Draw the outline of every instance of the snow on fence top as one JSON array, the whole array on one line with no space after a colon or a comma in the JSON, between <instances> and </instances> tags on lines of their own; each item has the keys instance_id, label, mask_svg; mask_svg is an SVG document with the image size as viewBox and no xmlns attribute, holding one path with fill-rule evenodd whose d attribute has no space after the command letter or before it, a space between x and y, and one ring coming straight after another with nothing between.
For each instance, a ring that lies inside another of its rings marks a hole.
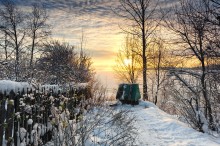
<instances>
[{"instance_id":1,"label":"snow on fence top","mask_svg":"<svg viewBox=\"0 0 220 146\"><path fill-rule=\"evenodd\" d=\"M29 91L30 90L38 87L32 86L33 85L26 82L18 82L7 80L0 80L0 93L4 93L8 94L13 90L16 94L19 91L21 91L22 93L23 89L26 94L28 88ZM44 85L39 85L39 89L42 91L43 90L49 92L51 90L53 90L54 93L58 93L58 91L62 91L63 88L65 90L64 86L54 84L55 85L46 84ZM77 89L82 89L87 87L88 85L88 83L69 83L65 85L65 87L69 88L70 90L70 88Z\"/></svg>"},{"instance_id":2,"label":"snow on fence top","mask_svg":"<svg viewBox=\"0 0 220 146\"><path fill-rule=\"evenodd\" d=\"M26 82L18 82L7 80L0 80L0 93L5 93L6 91L6 95L7 94L11 93L9 92L13 90L15 93L19 91L22 92L24 89L24 92L28 92L26 91L32 89L32 88L31 84L30 84Z\"/></svg>"},{"instance_id":3,"label":"snow on fence top","mask_svg":"<svg viewBox=\"0 0 220 146\"><path fill-rule=\"evenodd\" d=\"M76 89L82 88L86 88L88 85L88 83L71 83L70 86Z\"/></svg>"},{"instance_id":4,"label":"snow on fence top","mask_svg":"<svg viewBox=\"0 0 220 146\"><path fill-rule=\"evenodd\" d=\"M44 84L46 85L42 85L38 88L42 91L43 90L49 92L51 90L53 90L54 93L59 93L57 92L62 90L61 89L59 85L54 85Z\"/></svg>"},{"instance_id":5,"label":"snow on fence top","mask_svg":"<svg viewBox=\"0 0 220 146\"><path fill-rule=\"evenodd\" d=\"M81 89L83 89L87 87L88 85L88 83L69 83L65 85L55 85L57 84L52 85L48 84L42 85L40 85L39 89L41 90L48 91L53 90L54 93L58 93L58 91L62 91L63 89L65 92L65 89L78 89L76 90Z\"/></svg>"}]
</instances>

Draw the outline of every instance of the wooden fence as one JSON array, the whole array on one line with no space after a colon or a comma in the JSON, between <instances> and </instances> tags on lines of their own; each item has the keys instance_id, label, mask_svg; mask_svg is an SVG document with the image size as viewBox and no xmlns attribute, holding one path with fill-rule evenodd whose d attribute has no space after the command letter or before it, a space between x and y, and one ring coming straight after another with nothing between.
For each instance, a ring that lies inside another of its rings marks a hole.
<instances>
[{"instance_id":1,"label":"wooden fence","mask_svg":"<svg viewBox=\"0 0 220 146\"><path fill-rule=\"evenodd\" d=\"M3 145L3 142L7 144L7 146L13 145L18 146L25 140L27 145L33 145L35 138L36 134L40 135L40 141L37 145L42 145L46 143L52 139L52 130L50 121L52 117L51 110L51 106L59 107L61 101L60 97L60 93L53 93L53 89L51 92L47 93L42 89L41 93L38 90L34 92L30 91L26 93L22 92L15 93L12 91L8 94L4 93L0 93L0 145ZM75 92L76 91L72 89L65 93L63 93L65 97L70 97L75 96L79 97L83 94L88 92L83 90ZM71 110L71 107L76 107L79 103L79 99L75 98L76 99L65 106ZM53 100L50 99L52 95ZM72 115L75 113L69 113ZM71 117L74 118L74 116Z\"/></svg>"}]
</instances>

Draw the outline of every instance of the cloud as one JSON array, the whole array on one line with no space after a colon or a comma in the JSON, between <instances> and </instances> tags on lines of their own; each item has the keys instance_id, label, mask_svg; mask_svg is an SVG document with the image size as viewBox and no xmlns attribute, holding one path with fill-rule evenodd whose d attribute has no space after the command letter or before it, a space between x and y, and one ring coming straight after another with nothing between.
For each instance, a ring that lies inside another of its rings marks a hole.
<instances>
[{"instance_id":1,"label":"cloud","mask_svg":"<svg viewBox=\"0 0 220 146\"><path fill-rule=\"evenodd\" d=\"M47 8L49 17L48 21L52 28L52 37L59 40L68 42L78 47L83 30L84 33L86 46L85 47L89 52L93 58L94 64L97 68L101 69L101 67L106 68L110 68L111 65L105 65L108 64L113 64L114 60L117 50L121 48L123 40L124 35L120 33L121 31L118 26L119 23L128 23L118 18L111 10L113 6L116 7L118 6L118 0L36 0L14 0L16 4L22 7L30 7L34 3L39 2ZM168 3L172 4L177 0L160 0L164 7L167 9L171 6L166 7Z\"/></svg>"},{"instance_id":2,"label":"cloud","mask_svg":"<svg viewBox=\"0 0 220 146\"><path fill-rule=\"evenodd\" d=\"M96 58L102 58L100 59L108 58L112 58L113 56L113 59L116 55L116 53L112 51L104 50L100 51L102 50L89 50L89 52L91 55L92 56Z\"/></svg>"}]
</instances>

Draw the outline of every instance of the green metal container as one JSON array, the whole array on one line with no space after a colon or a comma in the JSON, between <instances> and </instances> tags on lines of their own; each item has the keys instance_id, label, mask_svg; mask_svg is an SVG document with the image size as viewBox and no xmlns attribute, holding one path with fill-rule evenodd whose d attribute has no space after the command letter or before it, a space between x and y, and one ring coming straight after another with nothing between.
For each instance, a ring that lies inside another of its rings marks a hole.
<instances>
[{"instance_id":1,"label":"green metal container","mask_svg":"<svg viewBox=\"0 0 220 146\"><path fill-rule=\"evenodd\" d=\"M123 103L134 104L138 104L138 102L141 97L140 93L139 86L138 84L120 84L118 88L117 95L116 94L116 99L118 99Z\"/></svg>"},{"instance_id":2,"label":"green metal container","mask_svg":"<svg viewBox=\"0 0 220 146\"><path fill-rule=\"evenodd\" d=\"M131 100L134 101L138 101L141 97L140 93L139 86L138 84L131 84L131 92L132 90L131 95Z\"/></svg>"},{"instance_id":3,"label":"green metal container","mask_svg":"<svg viewBox=\"0 0 220 146\"><path fill-rule=\"evenodd\" d=\"M122 96L124 88L123 90L123 88L124 84L120 84L117 91L116 98L116 99L120 100Z\"/></svg>"}]
</instances>

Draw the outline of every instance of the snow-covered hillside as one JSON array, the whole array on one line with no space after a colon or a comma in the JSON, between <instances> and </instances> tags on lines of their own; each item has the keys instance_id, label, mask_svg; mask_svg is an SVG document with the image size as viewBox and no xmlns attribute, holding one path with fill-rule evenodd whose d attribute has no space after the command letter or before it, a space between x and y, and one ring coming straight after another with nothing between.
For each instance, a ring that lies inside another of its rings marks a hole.
<instances>
[{"instance_id":1,"label":"snow-covered hillside","mask_svg":"<svg viewBox=\"0 0 220 146\"><path fill-rule=\"evenodd\" d=\"M139 135L135 143L139 146L220 146L220 140L211 136L207 134L200 133L193 129L188 127L187 124L181 122L177 120L172 116L162 111L154 105L152 103L148 102L141 101L139 105L133 107L129 105L122 105L122 107L127 109L128 108L132 110L131 114L135 115L136 119L136 121L134 125L138 130Z\"/></svg>"},{"instance_id":2,"label":"snow-covered hillside","mask_svg":"<svg viewBox=\"0 0 220 146\"><path fill-rule=\"evenodd\" d=\"M111 107L116 111L123 109L130 111L128 116L135 117L135 121L132 126L138 130L135 136L135 140L133 144L135 146L220 146L220 139L211 136L207 134L201 133L187 126L188 125L179 121L174 117L162 111L155 105L149 102L141 101L139 105L132 106L124 104L125 105L119 105ZM85 146L108 146L108 143L102 144L98 143L94 143L94 137L91 137L85 144ZM102 141L103 133L101 131L96 137L96 141ZM54 142L49 142L44 146L54 146ZM106 118L105 115L101 115L104 120ZM131 145L125 142L124 145L129 146ZM110 131L112 130L110 127Z\"/></svg>"}]
</instances>

